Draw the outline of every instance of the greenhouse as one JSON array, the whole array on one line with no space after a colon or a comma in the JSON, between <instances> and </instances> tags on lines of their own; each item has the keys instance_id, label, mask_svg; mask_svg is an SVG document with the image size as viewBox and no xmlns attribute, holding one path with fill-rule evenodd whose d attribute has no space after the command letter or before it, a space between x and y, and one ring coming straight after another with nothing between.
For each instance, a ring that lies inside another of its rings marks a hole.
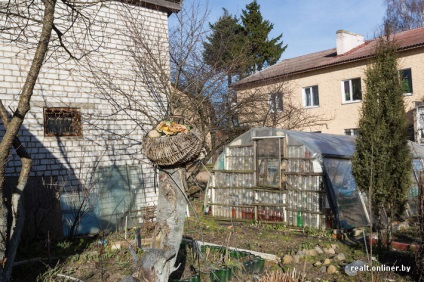
<instances>
[{"instance_id":1,"label":"greenhouse","mask_svg":"<svg viewBox=\"0 0 424 282\"><path fill-rule=\"evenodd\" d=\"M351 170L351 159L354 152L355 140L352 136L293 131L265 127L252 129L233 140L218 158L213 169L213 175L208 184L208 192L205 200L210 214L225 219L269 222L274 224L278 222L300 227L329 228L350 228L368 225L370 216L367 209L367 196L358 191ZM415 214L417 210L418 189L417 182L419 172L423 169L424 149L411 141L410 146L413 157L413 165L414 169L412 185L409 191L408 215Z\"/></svg>"}]
</instances>

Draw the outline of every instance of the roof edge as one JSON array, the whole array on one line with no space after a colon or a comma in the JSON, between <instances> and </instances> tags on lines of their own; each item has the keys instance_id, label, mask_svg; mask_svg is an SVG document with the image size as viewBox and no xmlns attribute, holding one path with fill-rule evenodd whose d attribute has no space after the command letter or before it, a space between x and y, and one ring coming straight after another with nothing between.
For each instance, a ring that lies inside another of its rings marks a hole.
<instances>
[{"instance_id":1,"label":"roof edge","mask_svg":"<svg viewBox=\"0 0 424 282\"><path fill-rule=\"evenodd\" d=\"M129 4L148 8L153 10L157 10L168 13L168 15L179 12L181 9L181 4L182 0L123 0L124 3L128 3Z\"/></svg>"},{"instance_id":2,"label":"roof edge","mask_svg":"<svg viewBox=\"0 0 424 282\"><path fill-rule=\"evenodd\" d=\"M297 71L291 72L286 73L259 79L243 83L239 83L237 82L230 86L232 88L235 90L242 90L251 86L255 84L261 84L266 82L275 80L279 80L285 77L301 74L309 72L328 68L332 67L346 64L366 60L375 56L372 53L371 55L363 56L336 62L316 67L309 68ZM419 48L424 46L424 42L419 44L398 48L397 52L403 52Z\"/></svg>"}]
</instances>

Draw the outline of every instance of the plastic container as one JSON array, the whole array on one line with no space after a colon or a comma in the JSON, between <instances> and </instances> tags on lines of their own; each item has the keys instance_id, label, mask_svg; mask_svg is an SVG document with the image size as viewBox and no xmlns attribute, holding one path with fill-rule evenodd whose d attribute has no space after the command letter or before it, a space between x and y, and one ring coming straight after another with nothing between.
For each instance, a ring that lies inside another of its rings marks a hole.
<instances>
[{"instance_id":1,"label":"plastic container","mask_svg":"<svg viewBox=\"0 0 424 282\"><path fill-rule=\"evenodd\" d=\"M226 281L230 281L232 278L232 269L227 267L223 269L226 274Z\"/></svg>"},{"instance_id":2,"label":"plastic container","mask_svg":"<svg viewBox=\"0 0 424 282\"><path fill-rule=\"evenodd\" d=\"M230 251L230 257L233 258L237 258L237 259L242 257L242 254L238 251Z\"/></svg>"},{"instance_id":3,"label":"plastic container","mask_svg":"<svg viewBox=\"0 0 424 282\"><path fill-rule=\"evenodd\" d=\"M298 211L297 214L297 227L303 227L303 219L301 211Z\"/></svg>"},{"instance_id":4,"label":"plastic container","mask_svg":"<svg viewBox=\"0 0 424 282\"><path fill-rule=\"evenodd\" d=\"M252 260L247 261L243 262L244 273L251 274L254 272L254 261Z\"/></svg>"},{"instance_id":5,"label":"plastic container","mask_svg":"<svg viewBox=\"0 0 424 282\"><path fill-rule=\"evenodd\" d=\"M200 274L197 274L195 275L190 278L190 282L200 282L201 281L200 278Z\"/></svg>"},{"instance_id":6,"label":"plastic container","mask_svg":"<svg viewBox=\"0 0 424 282\"><path fill-rule=\"evenodd\" d=\"M241 251L241 253L240 251L241 257L245 257L249 255L250 255L250 253L245 251Z\"/></svg>"},{"instance_id":7,"label":"plastic container","mask_svg":"<svg viewBox=\"0 0 424 282\"><path fill-rule=\"evenodd\" d=\"M222 269L211 271L210 276L211 281L214 282L226 282L227 280L228 271L227 269L229 268L224 268Z\"/></svg>"},{"instance_id":8,"label":"plastic container","mask_svg":"<svg viewBox=\"0 0 424 282\"><path fill-rule=\"evenodd\" d=\"M259 274L263 273L264 269L265 260L262 258L258 256L256 256L253 261L254 261L254 265L253 270L254 273Z\"/></svg>"}]
</instances>

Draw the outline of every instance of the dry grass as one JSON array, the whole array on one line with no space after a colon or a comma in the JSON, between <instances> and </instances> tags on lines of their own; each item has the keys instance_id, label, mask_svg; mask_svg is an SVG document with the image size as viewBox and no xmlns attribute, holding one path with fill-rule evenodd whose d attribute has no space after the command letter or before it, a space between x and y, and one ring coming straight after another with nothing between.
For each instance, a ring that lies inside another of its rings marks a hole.
<instances>
[{"instance_id":1,"label":"dry grass","mask_svg":"<svg viewBox=\"0 0 424 282\"><path fill-rule=\"evenodd\" d=\"M296 269L292 269L294 270L289 270L286 272L278 271L268 272L263 275L259 281L260 282L294 282L303 281L304 277L301 273L297 272Z\"/></svg>"}]
</instances>

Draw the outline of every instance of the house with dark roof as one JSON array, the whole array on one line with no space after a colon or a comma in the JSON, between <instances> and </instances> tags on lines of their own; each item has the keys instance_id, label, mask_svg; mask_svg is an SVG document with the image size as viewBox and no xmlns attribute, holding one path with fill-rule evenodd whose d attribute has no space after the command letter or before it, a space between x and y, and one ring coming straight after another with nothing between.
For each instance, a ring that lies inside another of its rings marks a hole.
<instances>
[{"instance_id":1,"label":"house with dark roof","mask_svg":"<svg viewBox=\"0 0 424 282\"><path fill-rule=\"evenodd\" d=\"M284 113L286 100L290 100L291 104L300 108L303 114L310 114L316 117L323 117L324 123L297 128L306 131L317 131L325 133L354 135L358 126L359 114L365 90L365 70L373 55L377 40L364 40L363 36L339 29L336 33L336 48L331 49L284 60L233 84L233 88L237 91L238 100L242 100L244 95L249 92L256 92L268 96L267 111L274 114ZM424 28L419 28L394 34L398 47L400 74L404 82L404 94L406 110L410 119L411 129L414 129L413 139L420 141L423 127L419 122L422 114L424 123L424 116L419 103L424 98L424 81L421 77L424 72ZM280 123L279 127L287 128L288 124Z\"/></svg>"}]
</instances>

